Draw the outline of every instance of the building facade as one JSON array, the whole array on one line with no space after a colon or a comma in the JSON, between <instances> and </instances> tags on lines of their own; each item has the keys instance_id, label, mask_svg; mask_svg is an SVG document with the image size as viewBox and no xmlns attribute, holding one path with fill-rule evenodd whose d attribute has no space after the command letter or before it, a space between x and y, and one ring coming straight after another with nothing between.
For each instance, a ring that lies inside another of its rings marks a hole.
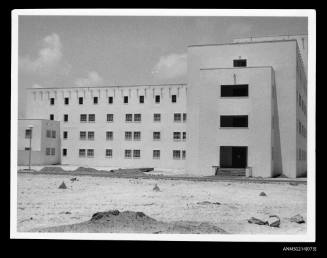
<instances>
[{"instance_id":1,"label":"building facade","mask_svg":"<svg viewBox=\"0 0 327 258\"><path fill-rule=\"evenodd\" d=\"M31 153L31 164L36 165L53 165L60 164L60 123L57 121L52 121L44 119L18 119L18 165L29 165L29 156Z\"/></svg>"},{"instance_id":2,"label":"building facade","mask_svg":"<svg viewBox=\"0 0 327 258\"><path fill-rule=\"evenodd\" d=\"M252 177L273 177L282 174L292 178L306 175L306 164L307 84L306 80L307 58L307 37L292 36L296 38L271 37L244 39L239 39L227 44L197 45L188 47L187 84L112 86L105 87L51 88L29 89L27 113L28 118L56 120L60 122L60 144L61 164L121 167L146 167L184 169L186 173L202 176L214 175L220 169L250 169Z\"/></svg>"}]
</instances>

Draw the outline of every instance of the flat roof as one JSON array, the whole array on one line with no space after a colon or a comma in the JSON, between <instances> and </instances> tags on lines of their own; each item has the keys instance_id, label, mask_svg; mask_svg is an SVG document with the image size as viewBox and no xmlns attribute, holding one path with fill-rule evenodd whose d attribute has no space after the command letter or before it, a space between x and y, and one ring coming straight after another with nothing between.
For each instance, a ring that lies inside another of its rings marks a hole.
<instances>
[{"instance_id":1,"label":"flat roof","mask_svg":"<svg viewBox=\"0 0 327 258\"><path fill-rule=\"evenodd\" d=\"M308 36L308 34L284 34L280 35L270 35L254 36L243 37L237 38L232 39L234 40L243 39L247 39L254 38L252 39L259 38L266 38L281 37L287 37L302 36Z\"/></svg>"},{"instance_id":2,"label":"flat roof","mask_svg":"<svg viewBox=\"0 0 327 258\"><path fill-rule=\"evenodd\" d=\"M273 67L271 66L247 66L245 67L218 67L204 68L200 68L200 70L211 70L226 69L240 69L255 68L268 68L273 69Z\"/></svg>"},{"instance_id":3,"label":"flat roof","mask_svg":"<svg viewBox=\"0 0 327 258\"><path fill-rule=\"evenodd\" d=\"M210 44L205 44L193 45L189 45L188 48L193 47L213 46L217 46L232 45L250 44L263 44L267 43L284 42L297 42L297 40L295 39L285 39L283 40L277 40L263 41L239 42L222 43Z\"/></svg>"},{"instance_id":4,"label":"flat roof","mask_svg":"<svg viewBox=\"0 0 327 258\"><path fill-rule=\"evenodd\" d=\"M131 87L148 87L155 86L153 87L168 86L183 86L188 85L185 83L177 83L173 84L146 84L128 85L117 85L99 86L91 86L75 87L77 86L69 87L49 87L31 88L26 88L29 90L35 90L54 89L86 89L105 88L112 88Z\"/></svg>"}]
</instances>

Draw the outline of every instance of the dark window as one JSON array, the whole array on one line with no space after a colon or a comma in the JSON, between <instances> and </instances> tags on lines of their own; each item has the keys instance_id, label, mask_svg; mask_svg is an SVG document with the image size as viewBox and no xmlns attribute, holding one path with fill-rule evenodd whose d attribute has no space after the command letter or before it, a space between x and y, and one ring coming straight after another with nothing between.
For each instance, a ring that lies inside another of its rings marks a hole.
<instances>
[{"instance_id":1,"label":"dark window","mask_svg":"<svg viewBox=\"0 0 327 258\"><path fill-rule=\"evenodd\" d=\"M174 122L181 122L181 113L174 113Z\"/></svg>"},{"instance_id":2,"label":"dark window","mask_svg":"<svg viewBox=\"0 0 327 258\"><path fill-rule=\"evenodd\" d=\"M93 97L93 102L94 104L98 104L98 97Z\"/></svg>"},{"instance_id":3,"label":"dark window","mask_svg":"<svg viewBox=\"0 0 327 258\"><path fill-rule=\"evenodd\" d=\"M111 131L107 131L106 134L106 140L113 140L113 132Z\"/></svg>"},{"instance_id":4,"label":"dark window","mask_svg":"<svg viewBox=\"0 0 327 258\"><path fill-rule=\"evenodd\" d=\"M50 105L54 105L54 101L55 102L54 98L50 98Z\"/></svg>"},{"instance_id":5,"label":"dark window","mask_svg":"<svg viewBox=\"0 0 327 258\"><path fill-rule=\"evenodd\" d=\"M87 114L81 114L80 117L80 122L87 122Z\"/></svg>"},{"instance_id":6,"label":"dark window","mask_svg":"<svg viewBox=\"0 0 327 258\"><path fill-rule=\"evenodd\" d=\"M64 101L65 105L69 105L69 98L67 97L65 97Z\"/></svg>"},{"instance_id":7,"label":"dark window","mask_svg":"<svg viewBox=\"0 0 327 258\"><path fill-rule=\"evenodd\" d=\"M155 103L160 103L160 95L156 95L155 98Z\"/></svg>"},{"instance_id":8,"label":"dark window","mask_svg":"<svg viewBox=\"0 0 327 258\"><path fill-rule=\"evenodd\" d=\"M160 159L160 150L153 150L153 159Z\"/></svg>"},{"instance_id":9,"label":"dark window","mask_svg":"<svg viewBox=\"0 0 327 258\"><path fill-rule=\"evenodd\" d=\"M134 122L141 122L141 114L134 114Z\"/></svg>"},{"instance_id":10,"label":"dark window","mask_svg":"<svg viewBox=\"0 0 327 258\"><path fill-rule=\"evenodd\" d=\"M105 151L106 157L110 157L111 159L112 155L112 149L106 149L106 153Z\"/></svg>"},{"instance_id":11,"label":"dark window","mask_svg":"<svg viewBox=\"0 0 327 258\"><path fill-rule=\"evenodd\" d=\"M86 132L84 131L80 131L80 140L85 140L86 138Z\"/></svg>"},{"instance_id":12,"label":"dark window","mask_svg":"<svg viewBox=\"0 0 327 258\"><path fill-rule=\"evenodd\" d=\"M46 136L47 138L51 138L51 130L46 130Z\"/></svg>"},{"instance_id":13,"label":"dark window","mask_svg":"<svg viewBox=\"0 0 327 258\"><path fill-rule=\"evenodd\" d=\"M133 158L140 158L140 150L133 150Z\"/></svg>"},{"instance_id":14,"label":"dark window","mask_svg":"<svg viewBox=\"0 0 327 258\"><path fill-rule=\"evenodd\" d=\"M56 131L52 131L51 134L52 132L52 138L56 138Z\"/></svg>"},{"instance_id":15,"label":"dark window","mask_svg":"<svg viewBox=\"0 0 327 258\"><path fill-rule=\"evenodd\" d=\"M248 127L248 117L247 115L243 115L241 116L220 116L220 126L223 127Z\"/></svg>"},{"instance_id":16,"label":"dark window","mask_svg":"<svg viewBox=\"0 0 327 258\"><path fill-rule=\"evenodd\" d=\"M134 132L134 136L133 136L135 141L140 140L141 140L141 132L137 131Z\"/></svg>"},{"instance_id":17,"label":"dark window","mask_svg":"<svg viewBox=\"0 0 327 258\"><path fill-rule=\"evenodd\" d=\"M94 135L95 135L93 131L89 131L88 134L88 140L94 140Z\"/></svg>"},{"instance_id":18,"label":"dark window","mask_svg":"<svg viewBox=\"0 0 327 258\"><path fill-rule=\"evenodd\" d=\"M240 84L238 85L221 85L221 97L244 97L248 96L248 85L246 84Z\"/></svg>"},{"instance_id":19,"label":"dark window","mask_svg":"<svg viewBox=\"0 0 327 258\"><path fill-rule=\"evenodd\" d=\"M125 121L128 122L132 122L133 118L133 114L126 114L125 117Z\"/></svg>"},{"instance_id":20,"label":"dark window","mask_svg":"<svg viewBox=\"0 0 327 258\"><path fill-rule=\"evenodd\" d=\"M139 96L139 103L144 103L144 96Z\"/></svg>"},{"instance_id":21,"label":"dark window","mask_svg":"<svg viewBox=\"0 0 327 258\"><path fill-rule=\"evenodd\" d=\"M112 114L107 114L107 122L113 122L114 120L114 115Z\"/></svg>"},{"instance_id":22,"label":"dark window","mask_svg":"<svg viewBox=\"0 0 327 258\"><path fill-rule=\"evenodd\" d=\"M88 117L88 121L91 122L95 122L95 114L89 114Z\"/></svg>"},{"instance_id":23,"label":"dark window","mask_svg":"<svg viewBox=\"0 0 327 258\"><path fill-rule=\"evenodd\" d=\"M160 132L153 132L153 140L160 140Z\"/></svg>"},{"instance_id":24,"label":"dark window","mask_svg":"<svg viewBox=\"0 0 327 258\"><path fill-rule=\"evenodd\" d=\"M82 105L83 103L83 97L79 97L79 104Z\"/></svg>"},{"instance_id":25,"label":"dark window","mask_svg":"<svg viewBox=\"0 0 327 258\"><path fill-rule=\"evenodd\" d=\"M155 113L154 116L154 121L158 122L161 121L161 114L159 113Z\"/></svg>"},{"instance_id":26,"label":"dark window","mask_svg":"<svg viewBox=\"0 0 327 258\"><path fill-rule=\"evenodd\" d=\"M63 133L63 138L66 139L68 138L68 133L69 132L65 131Z\"/></svg>"},{"instance_id":27,"label":"dark window","mask_svg":"<svg viewBox=\"0 0 327 258\"><path fill-rule=\"evenodd\" d=\"M68 122L68 114L64 114L64 122Z\"/></svg>"},{"instance_id":28,"label":"dark window","mask_svg":"<svg viewBox=\"0 0 327 258\"><path fill-rule=\"evenodd\" d=\"M233 60L233 66L236 67L246 67L247 65L247 60L245 59L240 59L236 60Z\"/></svg>"},{"instance_id":29,"label":"dark window","mask_svg":"<svg viewBox=\"0 0 327 258\"><path fill-rule=\"evenodd\" d=\"M29 147L25 147L25 151L29 151L31 149Z\"/></svg>"},{"instance_id":30,"label":"dark window","mask_svg":"<svg viewBox=\"0 0 327 258\"><path fill-rule=\"evenodd\" d=\"M177 97L176 99L176 95L172 95L172 103L176 103Z\"/></svg>"},{"instance_id":31,"label":"dark window","mask_svg":"<svg viewBox=\"0 0 327 258\"><path fill-rule=\"evenodd\" d=\"M87 149L87 156L90 157L94 157L94 149Z\"/></svg>"},{"instance_id":32,"label":"dark window","mask_svg":"<svg viewBox=\"0 0 327 258\"><path fill-rule=\"evenodd\" d=\"M86 150L84 149L79 149L79 157L85 157L86 153Z\"/></svg>"},{"instance_id":33,"label":"dark window","mask_svg":"<svg viewBox=\"0 0 327 258\"><path fill-rule=\"evenodd\" d=\"M183 113L183 121L184 123L187 119L187 114L185 113Z\"/></svg>"},{"instance_id":34,"label":"dark window","mask_svg":"<svg viewBox=\"0 0 327 258\"><path fill-rule=\"evenodd\" d=\"M25 138L29 139L30 138L32 137L32 130L30 129L26 129L25 132Z\"/></svg>"},{"instance_id":35,"label":"dark window","mask_svg":"<svg viewBox=\"0 0 327 258\"><path fill-rule=\"evenodd\" d=\"M113 103L113 97L111 96L109 97L108 98L108 103L111 104Z\"/></svg>"},{"instance_id":36,"label":"dark window","mask_svg":"<svg viewBox=\"0 0 327 258\"><path fill-rule=\"evenodd\" d=\"M50 120L54 120L54 115L52 114L50 114Z\"/></svg>"},{"instance_id":37,"label":"dark window","mask_svg":"<svg viewBox=\"0 0 327 258\"><path fill-rule=\"evenodd\" d=\"M62 152L63 150L62 154L63 152L63 156L67 156L67 149L63 149Z\"/></svg>"},{"instance_id":38,"label":"dark window","mask_svg":"<svg viewBox=\"0 0 327 258\"><path fill-rule=\"evenodd\" d=\"M128 103L128 96L124 96L124 103Z\"/></svg>"}]
</instances>

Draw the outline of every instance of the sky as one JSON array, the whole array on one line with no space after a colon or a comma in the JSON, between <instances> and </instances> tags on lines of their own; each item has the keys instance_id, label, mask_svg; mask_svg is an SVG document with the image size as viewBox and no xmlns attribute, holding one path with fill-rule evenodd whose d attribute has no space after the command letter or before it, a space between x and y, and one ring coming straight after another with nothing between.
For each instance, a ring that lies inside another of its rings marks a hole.
<instances>
[{"instance_id":1,"label":"sky","mask_svg":"<svg viewBox=\"0 0 327 258\"><path fill-rule=\"evenodd\" d=\"M187 83L186 72L187 46L197 44L224 43L231 42L234 38L285 35L307 34L307 18L301 17L181 17L103 16L19 16L18 45L19 64L18 77L18 89L19 117L24 118L26 88L96 86L144 84Z\"/></svg>"}]
</instances>

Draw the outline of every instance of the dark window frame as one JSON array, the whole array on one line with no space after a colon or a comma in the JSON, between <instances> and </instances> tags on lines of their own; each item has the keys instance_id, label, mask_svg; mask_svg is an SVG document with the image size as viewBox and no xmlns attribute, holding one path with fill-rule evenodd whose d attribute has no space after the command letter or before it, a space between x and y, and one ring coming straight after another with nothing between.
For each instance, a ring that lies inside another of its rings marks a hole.
<instances>
[{"instance_id":1,"label":"dark window frame","mask_svg":"<svg viewBox=\"0 0 327 258\"><path fill-rule=\"evenodd\" d=\"M247 84L236 84L232 85L220 85L220 97L223 98L248 98L249 96L249 85Z\"/></svg>"},{"instance_id":2,"label":"dark window frame","mask_svg":"<svg viewBox=\"0 0 327 258\"><path fill-rule=\"evenodd\" d=\"M233 62L233 67L247 67L247 59L234 59Z\"/></svg>"},{"instance_id":3,"label":"dark window frame","mask_svg":"<svg viewBox=\"0 0 327 258\"><path fill-rule=\"evenodd\" d=\"M248 128L249 126L249 122L248 115L221 115L220 118L220 128Z\"/></svg>"}]
</instances>

